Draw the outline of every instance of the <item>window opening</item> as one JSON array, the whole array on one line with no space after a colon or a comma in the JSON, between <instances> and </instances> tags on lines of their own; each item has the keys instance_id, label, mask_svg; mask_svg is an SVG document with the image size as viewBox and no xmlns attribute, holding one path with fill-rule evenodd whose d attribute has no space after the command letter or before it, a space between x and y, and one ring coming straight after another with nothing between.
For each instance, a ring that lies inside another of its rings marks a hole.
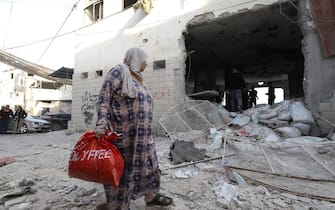
<instances>
[{"instance_id":1,"label":"window opening","mask_svg":"<svg viewBox=\"0 0 335 210\"><path fill-rule=\"evenodd\" d=\"M103 71L101 70L97 70L96 73L96 77L102 77L103 75Z\"/></svg>"},{"instance_id":2,"label":"window opening","mask_svg":"<svg viewBox=\"0 0 335 210\"><path fill-rule=\"evenodd\" d=\"M131 7L131 6L137 2L137 0L124 0L124 9Z\"/></svg>"},{"instance_id":3,"label":"window opening","mask_svg":"<svg viewBox=\"0 0 335 210\"><path fill-rule=\"evenodd\" d=\"M153 64L153 69L156 70L161 69L165 69L166 67L166 60L156 60L158 61L154 61Z\"/></svg>"},{"instance_id":4,"label":"window opening","mask_svg":"<svg viewBox=\"0 0 335 210\"><path fill-rule=\"evenodd\" d=\"M101 20L103 17L103 1L101 0L100 0L92 2L88 7L85 8L86 15L87 14L92 22L95 22Z\"/></svg>"},{"instance_id":5,"label":"window opening","mask_svg":"<svg viewBox=\"0 0 335 210\"><path fill-rule=\"evenodd\" d=\"M87 79L88 77L88 72L85 72L81 74L81 79Z\"/></svg>"}]
</instances>

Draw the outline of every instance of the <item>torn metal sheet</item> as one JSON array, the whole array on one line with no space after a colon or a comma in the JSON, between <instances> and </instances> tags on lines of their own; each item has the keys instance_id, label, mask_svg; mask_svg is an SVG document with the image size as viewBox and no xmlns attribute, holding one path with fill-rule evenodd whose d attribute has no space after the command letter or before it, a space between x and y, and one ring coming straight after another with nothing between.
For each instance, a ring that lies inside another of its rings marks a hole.
<instances>
[{"instance_id":1,"label":"torn metal sheet","mask_svg":"<svg viewBox=\"0 0 335 210\"><path fill-rule=\"evenodd\" d=\"M228 160L228 166L266 173L273 174L280 174L294 177L298 177L319 180L333 180L335 183L335 142L317 143L302 143L298 144L294 143L270 144L258 144L242 142L229 141L227 145L227 150L231 149L238 152L238 155L233 157Z\"/></svg>"},{"instance_id":2,"label":"torn metal sheet","mask_svg":"<svg viewBox=\"0 0 335 210\"><path fill-rule=\"evenodd\" d=\"M228 150L238 151L237 155L227 159L227 167L235 170L245 178L250 179L258 183L277 190L284 191L297 195L311 198L331 201L335 201L335 193L334 189L335 185L335 142L304 143L294 144L290 143L272 144L256 144L241 142L229 141Z\"/></svg>"},{"instance_id":3,"label":"torn metal sheet","mask_svg":"<svg viewBox=\"0 0 335 210\"><path fill-rule=\"evenodd\" d=\"M244 170L234 169L241 175L245 178L252 180L255 182L270 188L281 191L290 193L298 196L307 197L315 199L331 201L334 202L335 200L335 182L320 181L316 180L311 180L296 178L279 176L275 175L271 175L257 172L249 171Z\"/></svg>"},{"instance_id":4,"label":"torn metal sheet","mask_svg":"<svg viewBox=\"0 0 335 210\"><path fill-rule=\"evenodd\" d=\"M171 108L163 115L159 121L160 124L164 129L173 141L178 140L192 141L199 138L203 137L207 132L208 134L210 128L220 129L228 125L232 122L228 112L223 108L204 100L197 100L195 101L190 101L180 104L176 105Z\"/></svg>"}]
</instances>

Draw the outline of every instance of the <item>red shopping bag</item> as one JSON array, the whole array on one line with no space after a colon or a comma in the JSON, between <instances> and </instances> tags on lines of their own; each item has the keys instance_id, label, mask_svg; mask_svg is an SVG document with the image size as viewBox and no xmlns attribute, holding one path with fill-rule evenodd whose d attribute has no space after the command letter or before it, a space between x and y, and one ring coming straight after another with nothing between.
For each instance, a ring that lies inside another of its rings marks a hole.
<instances>
[{"instance_id":1,"label":"red shopping bag","mask_svg":"<svg viewBox=\"0 0 335 210\"><path fill-rule=\"evenodd\" d=\"M124 161L122 156L116 146L110 142L115 141L120 138L120 135L114 132L110 132L106 131L105 134L98 138L96 136L95 131L86 131L80 138L73 148L70 158L68 172L70 177L72 177L88 181L96 182L104 184L108 184L118 188L121 177L123 173L124 167Z\"/></svg>"}]
</instances>

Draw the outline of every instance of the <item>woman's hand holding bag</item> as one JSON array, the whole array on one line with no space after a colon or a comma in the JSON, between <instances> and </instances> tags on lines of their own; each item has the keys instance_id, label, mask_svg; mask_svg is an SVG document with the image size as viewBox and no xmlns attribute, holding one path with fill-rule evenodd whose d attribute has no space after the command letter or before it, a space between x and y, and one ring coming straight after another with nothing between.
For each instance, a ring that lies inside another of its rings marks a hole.
<instances>
[{"instance_id":1,"label":"woman's hand holding bag","mask_svg":"<svg viewBox=\"0 0 335 210\"><path fill-rule=\"evenodd\" d=\"M110 142L116 141L123 136L111 131L105 131L105 133L98 138L95 131L86 131L80 138L73 148L70 158L69 163L69 176L72 177L88 181L111 185L118 188L123 173L124 167L124 162L123 158L121 154L115 145Z\"/></svg>"}]
</instances>

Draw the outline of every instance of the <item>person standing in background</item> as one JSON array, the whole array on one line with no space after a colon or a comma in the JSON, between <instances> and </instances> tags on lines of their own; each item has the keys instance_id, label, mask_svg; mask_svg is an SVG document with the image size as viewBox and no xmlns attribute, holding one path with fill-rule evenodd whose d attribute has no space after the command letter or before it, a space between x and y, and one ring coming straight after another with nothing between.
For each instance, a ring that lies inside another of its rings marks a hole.
<instances>
[{"instance_id":1,"label":"person standing in background","mask_svg":"<svg viewBox=\"0 0 335 210\"><path fill-rule=\"evenodd\" d=\"M252 106L256 106L258 97L257 95L257 91L256 91L254 86L252 86L250 90L248 96L249 94L249 101L250 103L249 108L254 107Z\"/></svg>"},{"instance_id":2,"label":"person standing in background","mask_svg":"<svg viewBox=\"0 0 335 210\"><path fill-rule=\"evenodd\" d=\"M14 115L15 124L14 129L14 130L17 134L19 132L20 126L23 122L24 118L26 118L27 114L24 109L23 109L21 105L17 105L16 108Z\"/></svg>"},{"instance_id":3,"label":"person standing in background","mask_svg":"<svg viewBox=\"0 0 335 210\"><path fill-rule=\"evenodd\" d=\"M272 83L270 80L268 83L269 87L268 85L268 94L267 92L268 98L268 103L269 105L273 105L275 100L275 88L274 88Z\"/></svg>"},{"instance_id":4,"label":"person standing in background","mask_svg":"<svg viewBox=\"0 0 335 210\"><path fill-rule=\"evenodd\" d=\"M238 111L241 112L243 108L243 90L245 86L244 78L243 77L241 73L235 68L232 71L232 72L227 81L227 90L228 88L230 106L231 110L230 111L234 112Z\"/></svg>"},{"instance_id":5,"label":"person standing in background","mask_svg":"<svg viewBox=\"0 0 335 210\"><path fill-rule=\"evenodd\" d=\"M6 133L5 122L5 106L1 106L0 113L0 133L2 134Z\"/></svg>"}]
</instances>

